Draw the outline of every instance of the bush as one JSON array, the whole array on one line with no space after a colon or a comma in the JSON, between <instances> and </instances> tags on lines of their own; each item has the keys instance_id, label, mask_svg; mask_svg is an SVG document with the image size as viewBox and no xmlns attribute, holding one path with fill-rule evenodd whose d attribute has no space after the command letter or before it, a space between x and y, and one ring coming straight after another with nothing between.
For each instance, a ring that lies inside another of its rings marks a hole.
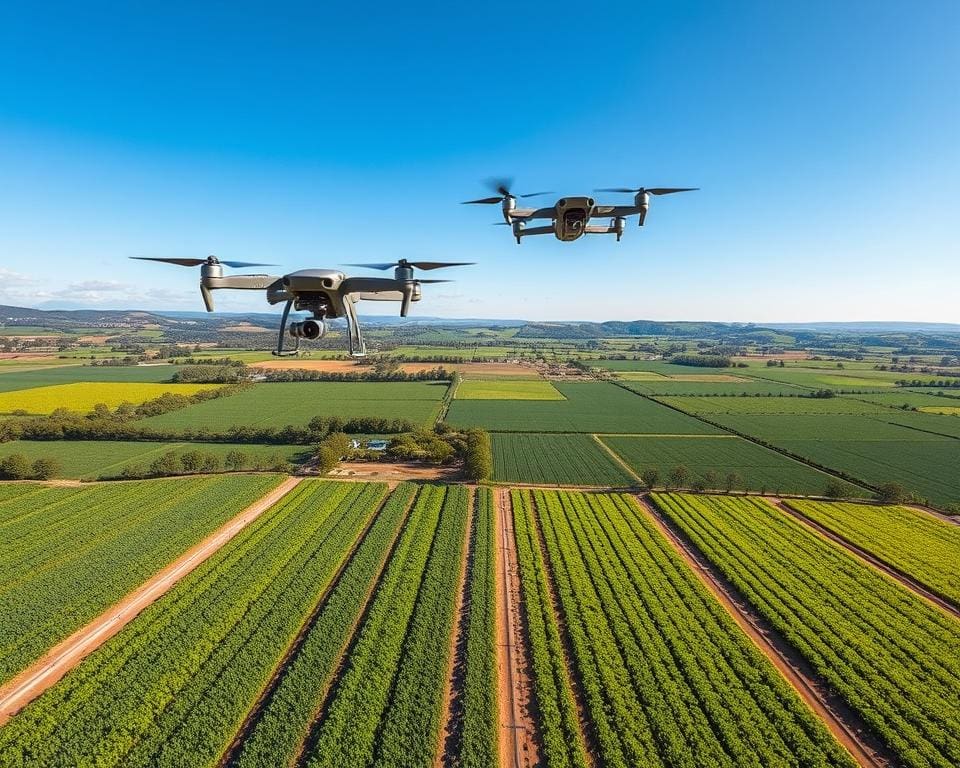
<instances>
[{"instance_id":1,"label":"bush","mask_svg":"<svg viewBox=\"0 0 960 768\"><path fill-rule=\"evenodd\" d=\"M0 478L12 480L19 480L30 479L32 475L32 467L28 459L21 454L12 454L0 459Z\"/></svg>"},{"instance_id":2,"label":"bush","mask_svg":"<svg viewBox=\"0 0 960 768\"><path fill-rule=\"evenodd\" d=\"M475 429L467 432L464 459L464 474L467 479L474 482L478 482L489 479L493 472L493 464L492 451L489 434L485 430Z\"/></svg>"},{"instance_id":3,"label":"bush","mask_svg":"<svg viewBox=\"0 0 960 768\"><path fill-rule=\"evenodd\" d=\"M831 479L827 484L824 493L825 496L829 498L842 498L846 495L847 489L844 483L838 479Z\"/></svg>"},{"instance_id":4,"label":"bush","mask_svg":"<svg viewBox=\"0 0 960 768\"><path fill-rule=\"evenodd\" d=\"M660 484L660 472L655 468L648 468L641 473L641 478L645 487L651 490Z\"/></svg>"},{"instance_id":5,"label":"bush","mask_svg":"<svg viewBox=\"0 0 960 768\"><path fill-rule=\"evenodd\" d=\"M32 475L35 479L42 480L47 480L58 476L62 470L62 466L58 459L46 457L40 457L33 462L32 469Z\"/></svg>"},{"instance_id":6,"label":"bush","mask_svg":"<svg viewBox=\"0 0 960 768\"><path fill-rule=\"evenodd\" d=\"M898 483L892 482L879 485L876 497L880 502L897 504L902 503L908 499L908 495L906 489Z\"/></svg>"}]
</instances>

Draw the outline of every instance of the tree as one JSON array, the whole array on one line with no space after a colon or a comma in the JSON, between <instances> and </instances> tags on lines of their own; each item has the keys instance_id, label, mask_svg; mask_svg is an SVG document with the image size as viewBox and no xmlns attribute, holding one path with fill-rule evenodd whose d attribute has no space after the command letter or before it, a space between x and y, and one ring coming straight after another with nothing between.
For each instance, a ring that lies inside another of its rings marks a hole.
<instances>
[{"instance_id":1,"label":"tree","mask_svg":"<svg viewBox=\"0 0 960 768\"><path fill-rule=\"evenodd\" d=\"M739 473L731 472L726 475L724 483L724 488L728 493L742 487L744 483L742 476Z\"/></svg>"},{"instance_id":2,"label":"tree","mask_svg":"<svg viewBox=\"0 0 960 768\"><path fill-rule=\"evenodd\" d=\"M691 481L690 485L691 489L698 492L702 492L706 490L707 486L704 478L700 477L696 477Z\"/></svg>"},{"instance_id":3,"label":"tree","mask_svg":"<svg viewBox=\"0 0 960 768\"><path fill-rule=\"evenodd\" d=\"M892 482L882 484L878 487L877 498L880 502L898 504L907 500L908 496L906 490L901 484Z\"/></svg>"},{"instance_id":4,"label":"tree","mask_svg":"<svg viewBox=\"0 0 960 768\"><path fill-rule=\"evenodd\" d=\"M192 449L184 452L180 456L180 463L184 473L195 473L200 472L203 466L203 454L198 450Z\"/></svg>"},{"instance_id":5,"label":"tree","mask_svg":"<svg viewBox=\"0 0 960 768\"><path fill-rule=\"evenodd\" d=\"M489 479L493 473L493 463L492 452L489 434L485 430L474 429L467 432L464 460L464 477L473 482L478 482Z\"/></svg>"},{"instance_id":6,"label":"tree","mask_svg":"<svg viewBox=\"0 0 960 768\"><path fill-rule=\"evenodd\" d=\"M151 474L159 476L166 476L179 474L181 471L181 461L175 452L167 452L153 461L150 466L150 470Z\"/></svg>"},{"instance_id":7,"label":"tree","mask_svg":"<svg viewBox=\"0 0 960 768\"><path fill-rule=\"evenodd\" d=\"M26 457L21 454L11 454L0 460L0 477L11 480L21 480L31 478L32 466Z\"/></svg>"},{"instance_id":8,"label":"tree","mask_svg":"<svg viewBox=\"0 0 960 768\"><path fill-rule=\"evenodd\" d=\"M647 468L641 472L641 480L646 488L651 490L660 485L660 474L657 468Z\"/></svg>"},{"instance_id":9,"label":"tree","mask_svg":"<svg viewBox=\"0 0 960 768\"><path fill-rule=\"evenodd\" d=\"M33 462L32 470L32 474L35 479L46 480L56 477L62 471L62 467L60 463L57 459L46 457L40 457Z\"/></svg>"},{"instance_id":10,"label":"tree","mask_svg":"<svg viewBox=\"0 0 960 768\"><path fill-rule=\"evenodd\" d=\"M225 458L225 466L228 471L238 471L248 464L248 458L246 453L236 450L227 451Z\"/></svg>"},{"instance_id":11,"label":"tree","mask_svg":"<svg viewBox=\"0 0 960 768\"><path fill-rule=\"evenodd\" d=\"M670 485L677 488L683 488L688 486L690 475L690 471L685 465L679 464L671 469L668 477Z\"/></svg>"},{"instance_id":12,"label":"tree","mask_svg":"<svg viewBox=\"0 0 960 768\"><path fill-rule=\"evenodd\" d=\"M714 490L720 488L720 478L718 473L714 470L707 470L703 477L705 488Z\"/></svg>"},{"instance_id":13,"label":"tree","mask_svg":"<svg viewBox=\"0 0 960 768\"><path fill-rule=\"evenodd\" d=\"M202 453L201 471L208 473L220 472L222 469L222 463L219 455L211 452Z\"/></svg>"},{"instance_id":14,"label":"tree","mask_svg":"<svg viewBox=\"0 0 960 768\"><path fill-rule=\"evenodd\" d=\"M845 484L837 478L829 480L825 488L824 495L829 498L841 498L845 496L847 489Z\"/></svg>"}]
</instances>

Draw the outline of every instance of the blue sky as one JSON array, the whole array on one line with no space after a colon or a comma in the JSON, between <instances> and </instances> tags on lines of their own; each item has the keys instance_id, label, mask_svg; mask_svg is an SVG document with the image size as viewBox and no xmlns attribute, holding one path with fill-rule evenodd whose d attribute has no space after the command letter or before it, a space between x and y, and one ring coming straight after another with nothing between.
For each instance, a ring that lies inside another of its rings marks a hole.
<instances>
[{"instance_id":1,"label":"blue sky","mask_svg":"<svg viewBox=\"0 0 960 768\"><path fill-rule=\"evenodd\" d=\"M903 2L679 2L603 4L395 4L324 7L316 3L0 3L0 303L66 307L85 306L199 309L194 272L126 260L131 255L205 256L277 262L278 270L398 257L478 261L477 266L449 271L459 281L430 288L414 312L424 315L553 319L705 319L734 321L909 320L958 322L960 165L960 3L950 0ZM564 245L551 237L528 238L518 248L492 206L459 206L458 201L484 195L483 178L512 174L516 189L576 194L602 186L700 186L702 191L656 199L643 230L632 221L621 243L599 236ZM218 305L225 310L260 309L252 294L221 294Z\"/></svg>"}]
</instances>

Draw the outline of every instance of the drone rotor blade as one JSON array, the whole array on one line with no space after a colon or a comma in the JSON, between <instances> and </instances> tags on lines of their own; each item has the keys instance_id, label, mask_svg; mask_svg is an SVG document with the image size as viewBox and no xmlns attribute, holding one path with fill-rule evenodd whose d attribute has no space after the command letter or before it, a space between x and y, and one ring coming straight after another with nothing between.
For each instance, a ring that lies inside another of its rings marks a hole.
<instances>
[{"instance_id":1,"label":"drone rotor blade","mask_svg":"<svg viewBox=\"0 0 960 768\"><path fill-rule=\"evenodd\" d=\"M506 222L495 222L491 223L491 225L498 226L512 226L512 225Z\"/></svg>"},{"instance_id":2,"label":"drone rotor blade","mask_svg":"<svg viewBox=\"0 0 960 768\"><path fill-rule=\"evenodd\" d=\"M464 201L460 204L499 204L503 199L503 197L491 197L479 199L468 201Z\"/></svg>"},{"instance_id":3,"label":"drone rotor blade","mask_svg":"<svg viewBox=\"0 0 960 768\"><path fill-rule=\"evenodd\" d=\"M511 196L510 188L513 186L513 179L508 177L495 177L487 180L486 183L489 188L495 191L500 195L504 197L508 197Z\"/></svg>"},{"instance_id":4,"label":"drone rotor blade","mask_svg":"<svg viewBox=\"0 0 960 768\"><path fill-rule=\"evenodd\" d=\"M417 283L418 282L422 284L426 284L445 283L454 282L453 280L445 279L417 279Z\"/></svg>"},{"instance_id":5,"label":"drone rotor blade","mask_svg":"<svg viewBox=\"0 0 960 768\"><path fill-rule=\"evenodd\" d=\"M409 262L409 266L423 270L430 270L448 267L464 266L475 264L471 262L430 262L422 261L420 262Z\"/></svg>"},{"instance_id":6,"label":"drone rotor blade","mask_svg":"<svg viewBox=\"0 0 960 768\"><path fill-rule=\"evenodd\" d=\"M185 258L150 257L138 257L134 256L128 258L139 260L146 260L172 264L188 267L197 266L207 263L207 259Z\"/></svg>"},{"instance_id":7,"label":"drone rotor blade","mask_svg":"<svg viewBox=\"0 0 960 768\"><path fill-rule=\"evenodd\" d=\"M227 266L236 268L262 266L275 266L275 264L265 263L256 263L237 261L232 261L220 260L219 263Z\"/></svg>"},{"instance_id":8,"label":"drone rotor blade","mask_svg":"<svg viewBox=\"0 0 960 768\"><path fill-rule=\"evenodd\" d=\"M359 267L376 269L381 270L386 270L398 266L394 261L389 263L360 263L346 264L343 266Z\"/></svg>"},{"instance_id":9,"label":"drone rotor blade","mask_svg":"<svg viewBox=\"0 0 960 768\"><path fill-rule=\"evenodd\" d=\"M681 192L698 190L700 188L648 188L644 191L654 195L663 195Z\"/></svg>"},{"instance_id":10,"label":"drone rotor blade","mask_svg":"<svg viewBox=\"0 0 960 768\"><path fill-rule=\"evenodd\" d=\"M634 193L640 191L639 189L618 187L620 188L600 188L593 190L596 192L625 193Z\"/></svg>"},{"instance_id":11,"label":"drone rotor blade","mask_svg":"<svg viewBox=\"0 0 960 768\"><path fill-rule=\"evenodd\" d=\"M519 195L516 197L523 198L528 198L545 195L554 194L550 191L545 191L543 192L538 192Z\"/></svg>"}]
</instances>

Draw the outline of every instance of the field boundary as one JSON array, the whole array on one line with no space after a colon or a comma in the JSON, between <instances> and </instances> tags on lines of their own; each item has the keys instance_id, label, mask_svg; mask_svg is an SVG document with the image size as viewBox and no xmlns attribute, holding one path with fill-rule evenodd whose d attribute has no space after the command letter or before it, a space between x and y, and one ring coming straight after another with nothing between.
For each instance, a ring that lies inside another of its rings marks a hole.
<instances>
[{"instance_id":1,"label":"field boundary","mask_svg":"<svg viewBox=\"0 0 960 768\"><path fill-rule=\"evenodd\" d=\"M913 577L879 557L795 509L786 502L778 499L770 499L773 506L811 530L816 534L834 543L859 560L880 571L885 575L911 591L917 596L960 620L960 607L921 583Z\"/></svg>"},{"instance_id":2,"label":"field boundary","mask_svg":"<svg viewBox=\"0 0 960 768\"><path fill-rule=\"evenodd\" d=\"M769 625L741 594L697 548L659 512L646 494L637 494L638 505L678 555L764 656L770 661L790 686L844 747L858 764L870 768L889 768L898 764L894 755L875 735L858 714L845 704L829 687L779 632Z\"/></svg>"},{"instance_id":3,"label":"field boundary","mask_svg":"<svg viewBox=\"0 0 960 768\"><path fill-rule=\"evenodd\" d=\"M288 477L269 492L248 506L203 540L189 549L119 601L55 646L37 661L0 688L0 726L6 722L30 702L51 687L104 643L119 632L149 606L168 592L183 578L208 559L267 510L277 503L303 481L301 477Z\"/></svg>"},{"instance_id":4,"label":"field boundary","mask_svg":"<svg viewBox=\"0 0 960 768\"><path fill-rule=\"evenodd\" d=\"M598 434L591 434L592 438L626 473L636 481L639 487L643 487L643 482L639 475L626 463L624 459L617 454L611 447L606 444Z\"/></svg>"}]
</instances>

